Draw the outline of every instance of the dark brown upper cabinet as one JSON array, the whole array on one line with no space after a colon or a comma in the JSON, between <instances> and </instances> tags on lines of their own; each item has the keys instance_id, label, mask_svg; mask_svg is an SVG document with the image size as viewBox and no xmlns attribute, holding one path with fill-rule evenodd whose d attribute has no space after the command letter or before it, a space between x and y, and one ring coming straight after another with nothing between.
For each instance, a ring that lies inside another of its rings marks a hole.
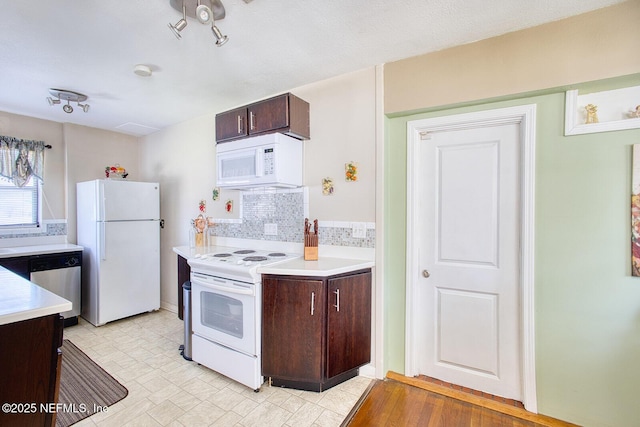
<instances>
[{"instance_id":1,"label":"dark brown upper cabinet","mask_svg":"<svg viewBox=\"0 0 640 427\"><path fill-rule=\"evenodd\" d=\"M302 140L310 138L309 103L290 93L286 93L281 95L254 103L246 106L220 113L216 115L216 143L223 143L251 136L277 132Z\"/></svg>"}]
</instances>

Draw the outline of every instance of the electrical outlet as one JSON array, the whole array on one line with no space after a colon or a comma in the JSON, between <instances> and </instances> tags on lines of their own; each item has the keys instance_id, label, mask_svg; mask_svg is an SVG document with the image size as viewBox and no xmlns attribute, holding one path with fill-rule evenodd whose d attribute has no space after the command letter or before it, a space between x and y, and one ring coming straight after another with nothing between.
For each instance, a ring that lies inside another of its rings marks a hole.
<instances>
[{"instance_id":1,"label":"electrical outlet","mask_svg":"<svg viewBox=\"0 0 640 427\"><path fill-rule=\"evenodd\" d=\"M264 226L264 234L267 235L277 235L277 223L265 223Z\"/></svg>"},{"instance_id":2,"label":"electrical outlet","mask_svg":"<svg viewBox=\"0 0 640 427\"><path fill-rule=\"evenodd\" d=\"M366 224L362 222L355 222L353 223L352 224L352 237L355 238L366 238Z\"/></svg>"}]
</instances>

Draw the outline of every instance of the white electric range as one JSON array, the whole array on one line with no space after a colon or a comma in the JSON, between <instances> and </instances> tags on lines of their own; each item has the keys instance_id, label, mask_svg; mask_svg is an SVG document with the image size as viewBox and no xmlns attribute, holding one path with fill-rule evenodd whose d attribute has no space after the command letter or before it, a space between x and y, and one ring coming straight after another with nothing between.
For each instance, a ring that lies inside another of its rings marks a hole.
<instances>
[{"instance_id":1,"label":"white electric range","mask_svg":"<svg viewBox=\"0 0 640 427\"><path fill-rule=\"evenodd\" d=\"M263 383L261 372L261 277L256 271L258 267L272 265L301 257L301 255L281 252L217 246L211 248L210 252L197 255L187 261L191 267L192 311L192 359L257 391Z\"/></svg>"}]
</instances>

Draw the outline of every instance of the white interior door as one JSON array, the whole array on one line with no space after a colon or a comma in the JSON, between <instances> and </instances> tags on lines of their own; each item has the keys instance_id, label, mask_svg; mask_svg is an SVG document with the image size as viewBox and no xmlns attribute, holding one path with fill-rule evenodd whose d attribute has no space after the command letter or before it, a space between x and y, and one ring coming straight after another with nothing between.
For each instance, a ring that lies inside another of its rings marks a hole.
<instances>
[{"instance_id":1,"label":"white interior door","mask_svg":"<svg viewBox=\"0 0 640 427\"><path fill-rule=\"evenodd\" d=\"M418 324L424 325L422 332L417 338L418 371L428 376L505 397L522 400L521 316L519 298L520 175L519 170L520 125L516 122L493 126L431 133L420 146L418 153L419 159L418 217L423 219L416 241L420 273L415 296L423 310L417 312Z\"/></svg>"}]
</instances>

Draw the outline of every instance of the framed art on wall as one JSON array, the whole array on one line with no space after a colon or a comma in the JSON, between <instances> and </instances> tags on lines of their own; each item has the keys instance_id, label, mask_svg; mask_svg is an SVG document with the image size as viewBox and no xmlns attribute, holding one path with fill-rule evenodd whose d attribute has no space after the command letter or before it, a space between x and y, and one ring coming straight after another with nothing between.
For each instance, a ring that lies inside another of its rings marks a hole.
<instances>
[{"instance_id":1,"label":"framed art on wall","mask_svg":"<svg viewBox=\"0 0 640 427\"><path fill-rule=\"evenodd\" d=\"M632 148L632 184L631 207L631 213L632 231L631 235L632 263L631 268L632 272L632 276L640 277L640 144L635 144Z\"/></svg>"}]
</instances>

